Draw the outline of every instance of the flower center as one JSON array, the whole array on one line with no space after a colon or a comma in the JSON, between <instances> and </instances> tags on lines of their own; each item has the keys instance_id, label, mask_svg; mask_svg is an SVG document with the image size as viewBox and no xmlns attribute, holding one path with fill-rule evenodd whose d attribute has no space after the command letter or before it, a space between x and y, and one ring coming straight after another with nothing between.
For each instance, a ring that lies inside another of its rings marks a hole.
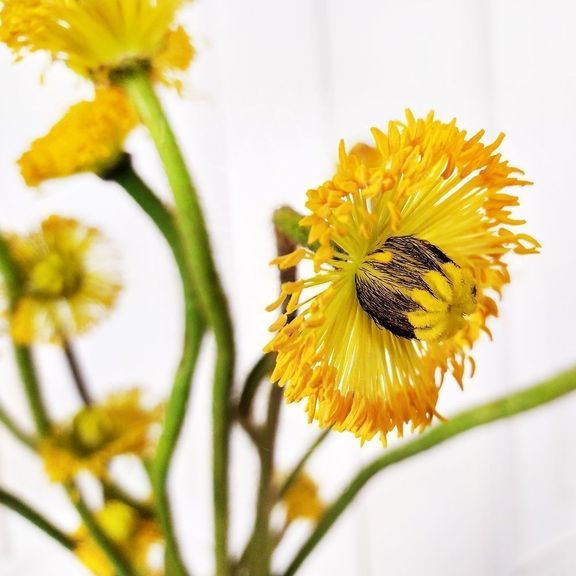
<instances>
[{"instance_id":1,"label":"flower center","mask_svg":"<svg viewBox=\"0 0 576 576\"><path fill-rule=\"evenodd\" d=\"M471 274L457 265L435 245L412 236L390 237L378 250L367 256L357 270L355 277L356 293L361 307L379 327L388 330L399 337L431 341L449 338L465 326L467 316L475 311L476 305L476 288Z\"/></svg>"},{"instance_id":2,"label":"flower center","mask_svg":"<svg viewBox=\"0 0 576 576\"><path fill-rule=\"evenodd\" d=\"M29 289L36 297L49 299L65 297L69 297L77 291L79 287L81 279L81 272L80 267L74 264L73 259L65 258L61 255L57 253L51 253L34 265L31 271L29 279Z\"/></svg>"}]
</instances>

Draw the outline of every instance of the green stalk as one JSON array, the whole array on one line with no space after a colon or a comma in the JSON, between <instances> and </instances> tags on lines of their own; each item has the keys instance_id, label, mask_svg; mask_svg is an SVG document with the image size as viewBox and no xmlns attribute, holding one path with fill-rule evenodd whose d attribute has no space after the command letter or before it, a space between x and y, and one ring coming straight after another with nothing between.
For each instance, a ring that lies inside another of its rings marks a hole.
<instances>
[{"instance_id":1,"label":"green stalk","mask_svg":"<svg viewBox=\"0 0 576 576\"><path fill-rule=\"evenodd\" d=\"M278 491L276 499L281 500L282 498L293 484L300 474L309 460L315 452L317 448L321 446L321 445L328 436L331 430L332 429L325 429L311 445L295 466Z\"/></svg>"},{"instance_id":2,"label":"green stalk","mask_svg":"<svg viewBox=\"0 0 576 576\"><path fill-rule=\"evenodd\" d=\"M275 354L269 353L261 356L251 370L246 378L238 405L238 417L242 420L250 420L253 402L260 385L273 371L275 360Z\"/></svg>"},{"instance_id":3,"label":"green stalk","mask_svg":"<svg viewBox=\"0 0 576 576\"><path fill-rule=\"evenodd\" d=\"M46 436L51 428L43 400L30 347L19 345L13 342L14 356L24 388L39 437ZM14 308L21 291L21 281L17 270L13 262L5 239L0 234L0 273L3 278L10 309Z\"/></svg>"},{"instance_id":4,"label":"green stalk","mask_svg":"<svg viewBox=\"0 0 576 576\"><path fill-rule=\"evenodd\" d=\"M146 70L129 72L118 79L130 97L156 145L171 187L175 201L177 226L186 254L196 293L206 318L215 335L217 351L213 391L213 476L216 576L228 576L230 569L228 558L228 469L230 422L231 418L230 399L234 372L235 352L232 324L227 301L213 260L207 229L197 194L174 134L152 85Z\"/></svg>"},{"instance_id":5,"label":"green stalk","mask_svg":"<svg viewBox=\"0 0 576 576\"><path fill-rule=\"evenodd\" d=\"M98 545L114 567L117 576L139 576L124 555L102 530L94 518L91 512L82 498L77 488L73 486L67 486L66 489L71 501L81 518L83 523L91 537Z\"/></svg>"},{"instance_id":6,"label":"green stalk","mask_svg":"<svg viewBox=\"0 0 576 576\"><path fill-rule=\"evenodd\" d=\"M359 472L342 493L330 506L285 572L282 576L293 576L318 544L362 489L376 474L393 465L434 447L448 440L477 427L516 415L548 403L576 390L576 368L573 368L542 383L458 414L445 423L437 425L425 433L401 445L397 448L389 450Z\"/></svg>"},{"instance_id":7,"label":"green stalk","mask_svg":"<svg viewBox=\"0 0 576 576\"><path fill-rule=\"evenodd\" d=\"M65 338L62 338L62 346L64 354L78 394L85 405L90 406L94 403L90 393L87 382L80 365L73 344Z\"/></svg>"},{"instance_id":8,"label":"green stalk","mask_svg":"<svg viewBox=\"0 0 576 576\"><path fill-rule=\"evenodd\" d=\"M279 414L283 395L282 389L277 386L273 385L270 394L266 424L262 436L262 440L258 448L261 468L254 529L248 551L248 557L251 576L268 576L269 572L272 547L269 537L269 526L270 514L275 501L273 486L274 460Z\"/></svg>"},{"instance_id":9,"label":"green stalk","mask_svg":"<svg viewBox=\"0 0 576 576\"><path fill-rule=\"evenodd\" d=\"M12 494L4 490L0 489L0 503L26 519L50 537L68 550L73 551L75 547L75 543L72 539L43 516L33 509L28 505Z\"/></svg>"},{"instance_id":10,"label":"green stalk","mask_svg":"<svg viewBox=\"0 0 576 576\"><path fill-rule=\"evenodd\" d=\"M5 426L7 430L11 432L15 438L32 450L36 450L36 444L34 439L30 435L20 428L20 427L8 412L0 405L0 422Z\"/></svg>"},{"instance_id":11,"label":"green stalk","mask_svg":"<svg viewBox=\"0 0 576 576\"><path fill-rule=\"evenodd\" d=\"M134 171L130 159L127 155L113 171L105 175L106 179L114 181L124 188L134 201L142 208L155 224L172 250L181 277L185 303L185 331L182 355L174 380L170 398L167 407L164 425L158 444L150 475L155 497L155 506L166 540L167 562L174 576L185 576L187 571L181 555L174 526L168 493L168 481L171 464L185 420L192 387L193 375L200 349L205 327L203 319L200 313L184 249L172 214Z\"/></svg>"}]
</instances>

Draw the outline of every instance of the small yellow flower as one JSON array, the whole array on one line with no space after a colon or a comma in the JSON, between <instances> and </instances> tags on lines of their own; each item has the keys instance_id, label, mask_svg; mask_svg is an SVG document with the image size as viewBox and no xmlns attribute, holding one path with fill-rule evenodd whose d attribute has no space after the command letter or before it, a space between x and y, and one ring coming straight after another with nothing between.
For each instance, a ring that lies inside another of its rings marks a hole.
<instances>
[{"instance_id":1,"label":"small yellow flower","mask_svg":"<svg viewBox=\"0 0 576 576\"><path fill-rule=\"evenodd\" d=\"M119 550L134 567L143 574L153 574L149 561L149 555L151 547L162 543L161 533L156 523L150 519L140 517L134 509L121 502L115 501L109 501L96 515L96 521L106 536L117 546ZM75 550L76 555L85 566L96 576L115 576L116 570L102 550L90 536L86 528L82 526L76 533L75 537L77 542Z\"/></svg>"},{"instance_id":2,"label":"small yellow flower","mask_svg":"<svg viewBox=\"0 0 576 576\"><path fill-rule=\"evenodd\" d=\"M105 476L110 461L117 456L130 454L144 457L149 456L154 444L155 426L160 422L162 415L162 408L147 409L142 406L139 390L132 390L127 392L110 396L104 404L86 407L76 414L72 420L56 428L50 437L41 443L40 450L48 476L52 481L61 483L71 481L80 471L87 471L101 478Z\"/></svg>"},{"instance_id":3,"label":"small yellow flower","mask_svg":"<svg viewBox=\"0 0 576 576\"><path fill-rule=\"evenodd\" d=\"M304 279L283 284L280 298L268 308L272 310L287 301L287 314L299 311L292 323L284 315L270 327L277 333L265 350L278 353L273 379L284 387L287 401L307 400L307 414L325 427L351 431L364 441L379 433L384 444L388 433L395 429L402 435L405 424L422 431L435 416L439 391L445 374L450 372L461 385L466 365L475 366L469 350L482 331L489 333L485 321L499 312L494 298L510 280L504 257L510 252L529 254L537 252L539 244L530 236L510 230L524 221L513 219L510 208L518 206L518 198L503 189L530 184L514 175L522 172L508 165L496 151L504 135L489 145L481 144L482 132L470 137L453 122L445 124L430 116L416 120L409 111L406 122L390 122L387 134L373 128L375 146L358 145L348 152L341 143L339 165L334 178L308 194L308 214L300 223L309 229L309 245L318 244L316 252L304 247L272 262L285 269L305 259L314 264L314 274Z\"/></svg>"},{"instance_id":4,"label":"small yellow flower","mask_svg":"<svg viewBox=\"0 0 576 576\"><path fill-rule=\"evenodd\" d=\"M97 88L94 100L80 102L71 107L62 119L58 121L46 135L34 141L30 149L19 160L22 175L28 186L36 186L49 179L63 177L83 172L103 173L115 166L123 153L125 139L138 122L136 114L122 90L110 88Z\"/></svg>"},{"instance_id":5,"label":"small yellow flower","mask_svg":"<svg viewBox=\"0 0 576 576\"><path fill-rule=\"evenodd\" d=\"M19 344L29 344L37 341L46 342L59 342L64 338L83 333L98 323L114 305L121 287L119 283L108 244L97 229L84 226L72 219L52 215L42 223L41 230L25 236L13 235L7 237L10 252L20 276L22 284L21 293L13 304L10 316L10 323L13 337Z\"/></svg>"},{"instance_id":6,"label":"small yellow flower","mask_svg":"<svg viewBox=\"0 0 576 576\"><path fill-rule=\"evenodd\" d=\"M298 476L282 497L281 504L285 511L287 525L296 520L308 520L314 522L318 521L325 511L325 506L319 495L317 486L313 479L307 474L302 471Z\"/></svg>"},{"instance_id":7,"label":"small yellow flower","mask_svg":"<svg viewBox=\"0 0 576 576\"><path fill-rule=\"evenodd\" d=\"M108 82L111 74L139 67L148 67L155 78L169 82L177 72L182 72L187 69L194 55L194 50L187 35L182 28L175 26L176 13L187 0L1 0L0 5L0 37L19 57L27 52L42 51L48 52L54 60L64 61L74 71L97 82Z\"/></svg>"}]
</instances>

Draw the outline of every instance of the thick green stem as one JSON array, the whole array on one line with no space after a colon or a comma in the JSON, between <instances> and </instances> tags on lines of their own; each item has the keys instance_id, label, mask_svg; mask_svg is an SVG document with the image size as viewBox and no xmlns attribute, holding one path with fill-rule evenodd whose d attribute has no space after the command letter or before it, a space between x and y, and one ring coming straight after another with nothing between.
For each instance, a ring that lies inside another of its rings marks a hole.
<instances>
[{"instance_id":1,"label":"thick green stem","mask_svg":"<svg viewBox=\"0 0 576 576\"><path fill-rule=\"evenodd\" d=\"M24 388L39 437L47 435L50 429L50 424L44 404L31 351L28 347L13 343L14 356ZM21 291L21 281L17 270L13 262L5 239L0 234L0 274L2 275L10 309L14 308Z\"/></svg>"},{"instance_id":2,"label":"thick green stem","mask_svg":"<svg viewBox=\"0 0 576 576\"><path fill-rule=\"evenodd\" d=\"M185 251L172 214L134 171L128 155L113 171L105 175L106 179L112 180L120 184L154 222L172 250L181 277L185 304L185 331L182 355L174 380L170 398L167 407L164 426L157 448L150 474L155 496L155 506L166 540L167 564L170 568L170 575L183 576L188 574L181 555L173 522L168 492L168 483L170 467L184 423L191 392L194 371L199 353L205 328L191 280L191 276Z\"/></svg>"},{"instance_id":3,"label":"thick green stem","mask_svg":"<svg viewBox=\"0 0 576 576\"><path fill-rule=\"evenodd\" d=\"M510 417L548 403L576 390L576 368L573 368L542 383L472 409L467 410L432 428L427 432L401 445L397 448L386 451L383 455L361 470L337 499L333 502L319 522L314 531L302 547L282 576L293 576L317 545L366 484L378 473L393 465L434 447L452 438L477 427Z\"/></svg>"},{"instance_id":4,"label":"thick green stem","mask_svg":"<svg viewBox=\"0 0 576 576\"><path fill-rule=\"evenodd\" d=\"M32 450L36 450L36 444L35 439L22 429L16 422L11 415L7 412L3 406L0 406L0 422L5 426L8 431L12 433L15 438Z\"/></svg>"},{"instance_id":5,"label":"thick green stem","mask_svg":"<svg viewBox=\"0 0 576 576\"><path fill-rule=\"evenodd\" d=\"M228 559L228 513L229 509L228 478L229 442L231 413L230 400L234 371L235 353L232 324L228 304L213 259L207 229L197 194L176 139L149 78L146 70L130 72L118 79L130 97L156 145L175 199L177 227L184 246L196 293L206 318L215 335L217 350L213 392L213 478L216 572L217 576L227 576L230 571Z\"/></svg>"},{"instance_id":6,"label":"thick green stem","mask_svg":"<svg viewBox=\"0 0 576 576\"><path fill-rule=\"evenodd\" d=\"M54 540L69 550L74 550L75 545L72 539L43 516L33 509L28 505L15 496L4 490L0 489L0 503L26 519Z\"/></svg>"},{"instance_id":7,"label":"thick green stem","mask_svg":"<svg viewBox=\"0 0 576 576\"><path fill-rule=\"evenodd\" d=\"M304 468L308 461L328 436L331 430L332 429L325 429L317 438L303 455L279 489L277 495L278 501L282 498L298 477Z\"/></svg>"}]
</instances>

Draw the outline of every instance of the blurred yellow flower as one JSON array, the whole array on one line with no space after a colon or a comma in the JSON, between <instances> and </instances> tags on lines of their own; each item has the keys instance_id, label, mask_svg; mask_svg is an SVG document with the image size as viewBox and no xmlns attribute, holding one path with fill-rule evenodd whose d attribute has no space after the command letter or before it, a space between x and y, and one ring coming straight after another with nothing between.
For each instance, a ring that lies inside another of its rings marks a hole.
<instances>
[{"instance_id":1,"label":"blurred yellow flower","mask_svg":"<svg viewBox=\"0 0 576 576\"><path fill-rule=\"evenodd\" d=\"M87 471L102 479L106 474L110 461L117 456L130 454L145 457L149 456L155 441L155 426L161 421L163 410L159 407L148 409L142 406L139 390L111 395L103 404L86 407L76 414L72 420L57 427L49 437L41 442L40 450L47 474L52 481L62 483L70 481L81 471Z\"/></svg>"},{"instance_id":2,"label":"blurred yellow flower","mask_svg":"<svg viewBox=\"0 0 576 576\"><path fill-rule=\"evenodd\" d=\"M34 141L30 149L19 160L22 175L28 186L36 186L49 179L63 177L83 172L90 172L101 174L114 167L123 154L125 139L138 122L136 114L124 93L119 88L97 88L94 100L80 102L71 107L62 119L58 121L46 135Z\"/></svg>"},{"instance_id":3,"label":"blurred yellow flower","mask_svg":"<svg viewBox=\"0 0 576 576\"><path fill-rule=\"evenodd\" d=\"M128 561L142 574L151 575L156 573L150 568L149 555L152 547L162 543L162 537L158 526L152 519L140 517L137 511L122 502L116 501L109 501L95 516L96 521L104 533L118 548ZM116 570L97 543L91 538L86 528L82 526L77 531L75 537L77 542L75 552L80 561L96 576L115 576Z\"/></svg>"},{"instance_id":4,"label":"blurred yellow flower","mask_svg":"<svg viewBox=\"0 0 576 576\"><path fill-rule=\"evenodd\" d=\"M114 305L121 288L109 245L97 229L84 226L75 220L52 215L43 222L40 230L25 236L11 235L7 237L9 249L21 279L22 290L13 305L10 315L10 324L14 340L21 344L29 344L37 341L58 343L64 338L83 333L99 322Z\"/></svg>"},{"instance_id":5,"label":"blurred yellow flower","mask_svg":"<svg viewBox=\"0 0 576 576\"><path fill-rule=\"evenodd\" d=\"M313 521L314 522L318 521L325 511L325 506L320 497L318 491L318 487L314 481L308 474L301 472L287 490L281 499L281 504L285 511L287 525L298 519Z\"/></svg>"},{"instance_id":6,"label":"blurred yellow flower","mask_svg":"<svg viewBox=\"0 0 576 576\"><path fill-rule=\"evenodd\" d=\"M110 75L135 68L149 68L154 77L164 81L170 81L174 74L187 69L194 55L194 51L189 38L182 28L175 26L175 19L178 11L188 0L1 0L0 5L0 40L4 42L19 56L28 52L41 51L48 52L54 60L64 61L74 71L97 82L108 82Z\"/></svg>"},{"instance_id":7,"label":"blurred yellow flower","mask_svg":"<svg viewBox=\"0 0 576 576\"><path fill-rule=\"evenodd\" d=\"M445 373L450 372L461 385L467 362L474 368L469 349L482 331L489 332L485 321L499 312L494 297L510 279L503 257L511 251L520 254L536 253L539 245L532 237L509 229L524 222L512 218L510 207L518 206L518 197L502 191L507 187L530 184L514 175L522 172L508 165L496 151L504 135L488 146L481 143L483 131L470 137L453 123L439 122L432 114L417 120L408 111L406 122L390 122L387 134L373 128L375 146L358 145L348 152L341 143L339 165L334 178L308 194L307 208L311 211L300 223L309 228L309 244L320 243L316 252L304 247L273 262L284 269L306 259L313 263L315 272L304 279L284 284L279 299L268 308L275 309L288 299L287 313L300 312L291 323L284 314L270 328L278 333L265 349L278 353L273 379L284 387L287 401L307 400L307 414L325 427L351 431L364 441L379 433L384 444L388 433L395 428L401 436L406 423L421 431L435 417L438 395Z\"/></svg>"}]
</instances>

